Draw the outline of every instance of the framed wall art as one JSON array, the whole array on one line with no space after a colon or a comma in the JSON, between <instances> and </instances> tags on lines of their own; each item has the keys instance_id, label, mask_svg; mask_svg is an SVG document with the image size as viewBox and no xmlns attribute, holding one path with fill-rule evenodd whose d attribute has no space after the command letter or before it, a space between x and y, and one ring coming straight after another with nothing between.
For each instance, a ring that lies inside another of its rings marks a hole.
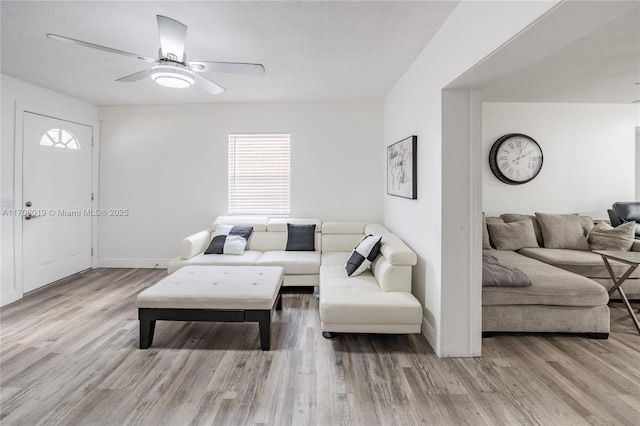
<instances>
[{"instance_id":1,"label":"framed wall art","mask_svg":"<svg viewBox=\"0 0 640 426\"><path fill-rule=\"evenodd\" d=\"M413 135L387 147L387 194L412 199L417 199L417 159L416 155L417 143L417 136Z\"/></svg>"}]
</instances>

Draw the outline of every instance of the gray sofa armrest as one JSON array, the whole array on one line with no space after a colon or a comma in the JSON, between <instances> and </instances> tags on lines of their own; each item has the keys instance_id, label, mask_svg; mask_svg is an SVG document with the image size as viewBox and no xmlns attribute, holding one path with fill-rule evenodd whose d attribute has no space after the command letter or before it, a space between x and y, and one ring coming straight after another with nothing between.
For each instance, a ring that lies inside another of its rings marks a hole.
<instances>
[{"instance_id":1,"label":"gray sofa armrest","mask_svg":"<svg viewBox=\"0 0 640 426\"><path fill-rule=\"evenodd\" d=\"M632 246L631 251L638 252L640 252L640 240L636 239L635 239Z\"/></svg>"}]
</instances>

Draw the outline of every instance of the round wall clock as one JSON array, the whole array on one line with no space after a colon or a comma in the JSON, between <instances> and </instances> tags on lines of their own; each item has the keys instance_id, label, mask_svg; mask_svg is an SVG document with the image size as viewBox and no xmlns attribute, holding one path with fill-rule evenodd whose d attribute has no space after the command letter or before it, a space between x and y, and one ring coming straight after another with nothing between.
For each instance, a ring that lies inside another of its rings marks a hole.
<instances>
[{"instance_id":1,"label":"round wall clock","mask_svg":"<svg viewBox=\"0 0 640 426\"><path fill-rule=\"evenodd\" d=\"M542 168L543 158L543 154L541 148L535 140L527 135L515 133L511 133L500 137L493 145L489 154L489 162L491 170L496 177L501 181L505 183L514 185L523 184L530 181L536 177Z\"/></svg>"}]
</instances>

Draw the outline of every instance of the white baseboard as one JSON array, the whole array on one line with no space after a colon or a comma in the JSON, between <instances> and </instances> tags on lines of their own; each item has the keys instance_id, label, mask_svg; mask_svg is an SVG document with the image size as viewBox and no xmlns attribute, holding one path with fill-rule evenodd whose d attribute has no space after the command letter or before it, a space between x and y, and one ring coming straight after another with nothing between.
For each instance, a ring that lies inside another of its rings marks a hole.
<instances>
[{"instance_id":1,"label":"white baseboard","mask_svg":"<svg viewBox=\"0 0 640 426\"><path fill-rule=\"evenodd\" d=\"M98 267L103 268L146 268L151 269L155 268L166 269L170 259L146 259L124 258L99 258L97 264Z\"/></svg>"},{"instance_id":2,"label":"white baseboard","mask_svg":"<svg viewBox=\"0 0 640 426\"><path fill-rule=\"evenodd\" d=\"M437 355L438 351L436 345L436 334L435 330L433 326L427 319L423 314L422 318L422 322L421 331L423 335L427 340L436 353Z\"/></svg>"},{"instance_id":3,"label":"white baseboard","mask_svg":"<svg viewBox=\"0 0 640 426\"><path fill-rule=\"evenodd\" d=\"M22 298L22 293L15 289L12 289L12 290L1 293L0 294L0 306L4 306L14 302Z\"/></svg>"}]
</instances>

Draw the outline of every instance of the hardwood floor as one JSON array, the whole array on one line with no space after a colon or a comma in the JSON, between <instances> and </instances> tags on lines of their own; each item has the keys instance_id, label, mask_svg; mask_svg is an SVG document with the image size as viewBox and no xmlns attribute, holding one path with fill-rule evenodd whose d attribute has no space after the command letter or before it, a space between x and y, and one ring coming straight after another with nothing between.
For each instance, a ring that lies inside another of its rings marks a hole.
<instances>
[{"instance_id":1,"label":"hardwood floor","mask_svg":"<svg viewBox=\"0 0 640 426\"><path fill-rule=\"evenodd\" d=\"M482 358L438 359L422 335L340 335L331 341L322 337L319 329L318 302L310 293L283 294L284 310L273 317L271 352L260 351L257 324L158 322L151 350L139 350L136 294L165 276L165 270L99 269L40 290L0 310L1 425L73 424L82 425L146 424L151 425L249 424L306 425L403 425L426 424L450 425L579 424L637 424L640 419L640 339L621 304L612 306L612 332L608 341L568 335L503 335L483 340Z\"/></svg>"}]
</instances>

